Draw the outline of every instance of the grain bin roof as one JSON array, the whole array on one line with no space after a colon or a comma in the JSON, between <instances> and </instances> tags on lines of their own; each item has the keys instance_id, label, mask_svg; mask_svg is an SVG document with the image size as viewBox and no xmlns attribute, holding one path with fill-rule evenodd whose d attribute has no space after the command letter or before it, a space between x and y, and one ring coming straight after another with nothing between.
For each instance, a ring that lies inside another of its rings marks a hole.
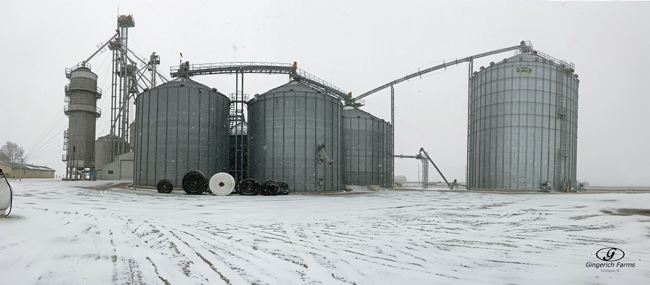
<instances>
[{"instance_id":1,"label":"grain bin roof","mask_svg":"<svg viewBox=\"0 0 650 285\"><path fill-rule=\"evenodd\" d=\"M186 87L203 88L207 90L213 89L205 85L192 80L187 78L178 78L173 80L157 86L154 88L160 88L181 87Z\"/></svg>"},{"instance_id":2,"label":"grain bin roof","mask_svg":"<svg viewBox=\"0 0 650 285\"><path fill-rule=\"evenodd\" d=\"M356 118L364 118L380 120L379 118L374 116L369 113L359 109L355 108L354 109L348 110L343 109L343 117Z\"/></svg>"},{"instance_id":3,"label":"grain bin roof","mask_svg":"<svg viewBox=\"0 0 650 285\"><path fill-rule=\"evenodd\" d=\"M281 86L280 86L270 90L264 93L265 94L275 93L288 92L300 92L317 93L321 93L321 92L309 86L298 81L293 80Z\"/></svg>"}]
</instances>

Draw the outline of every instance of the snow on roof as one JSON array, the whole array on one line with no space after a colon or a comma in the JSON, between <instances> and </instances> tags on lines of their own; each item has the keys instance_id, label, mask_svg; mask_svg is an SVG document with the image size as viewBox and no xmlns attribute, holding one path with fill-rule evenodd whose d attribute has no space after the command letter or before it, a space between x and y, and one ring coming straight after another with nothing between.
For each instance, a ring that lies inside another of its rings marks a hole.
<instances>
[{"instance_id":1,"label":"snow on roof","mask_svg":"<svg viewBox=\"0 0 650 285\"><path fill-rule=\"evenodd\" d=\"M29 164L22 164L22 168L24 169L31 170L50 171L55 171L55 170L46 166L41 166ZM0 161L0 164L3 164L8 166L14 169L19 169L21 168L21 164L17 162L12 162Z\"/></svg>"}]
</instances>

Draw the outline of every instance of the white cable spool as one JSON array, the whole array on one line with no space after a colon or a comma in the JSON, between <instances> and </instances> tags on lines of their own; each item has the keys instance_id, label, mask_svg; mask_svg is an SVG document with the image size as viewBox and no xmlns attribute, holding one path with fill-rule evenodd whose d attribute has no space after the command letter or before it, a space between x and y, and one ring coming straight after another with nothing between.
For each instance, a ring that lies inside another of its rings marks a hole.
<instances>
[{"instance_id":1,"label":"white cable spool","mask_svg":"<svg viewBox=\"0 0 650 285\"><path fill-rule=\"evenodd\" d=\"M210 191L214 194L220 196L224 196L228 195L232 193L235 187L235 181L233 177L229 174L224 172L214 174L210 179L209 184Z\"/></svg>"}]
</instances>

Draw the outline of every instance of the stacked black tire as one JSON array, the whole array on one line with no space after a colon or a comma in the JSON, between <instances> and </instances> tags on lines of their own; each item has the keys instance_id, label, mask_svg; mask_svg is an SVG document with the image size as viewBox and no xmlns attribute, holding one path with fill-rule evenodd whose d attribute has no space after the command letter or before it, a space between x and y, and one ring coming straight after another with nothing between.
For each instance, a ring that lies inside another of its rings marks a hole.
<instances>
[{"instance_id":1,"label":"stacked black tire","mask_svg":"<svg viewBox=\"0 0 650 285\"><path fill-rule=\"evenodd\" d=\"M241 181L237 186L236 189L240 195L253 196L260 194L265 196L288 195L290 191L288 184L285 182L278 182L270 180L261 185L257 180L250 178ZM197 170L191 170L185 174L182 180L182 187L185 192L190 195L200 195L208 191L209 187L208 180L202 172ZM173 186L170 180L162 179L157 183L157 189L159 193L171 193L173 189Z\"/></svg>"},{"instance_id":2,"label":"stacked black tire","mask_svg":"<svg viewBox=\"0 0 650 285\"><path fill-rule=\"evenodd\" d=\"M182 180L182 187L185 192L190 195L198 195L202 194L207 191L208 187L208 181L204 174L200 171L196 170L191 170L185 174Z\"/></svg>"},{"instance_id":3,"label":"stacked black tire","mask_svg":"<svg viewBox=\"0 0 650 285\"><path fill-rule=\"evenodd\" d=\"M238 185L238 191L240 195L252 196L257 195L260 193L260 183L258 182L254 179L246 179L241 181Z\"/></svg>"},{"instance_id":4,"label":"stacked black tire","mask_svg":"<svg viewBox=\"0 0 650 285\"><path fill-rule=\"evenodd\" d=\"M171 193L173 189L173 185L171 181L167 179L161 179L157 184L157 191L160 193Z\"/></svg>"},{"instance_id":5,"label":"stacked black tire","mask_svg":"<svg viewBox=\"0 0 650 285\"><path fill-rule=\"evenodd\" d=\"M270 180L262 184L254 179L245 179L240 182L238 186L238 191L240 195L254 196L260 194L266 196L285 195L289 195L290 191L288 184L285 182L278 182Z\"/></svg>"}]
</instances>

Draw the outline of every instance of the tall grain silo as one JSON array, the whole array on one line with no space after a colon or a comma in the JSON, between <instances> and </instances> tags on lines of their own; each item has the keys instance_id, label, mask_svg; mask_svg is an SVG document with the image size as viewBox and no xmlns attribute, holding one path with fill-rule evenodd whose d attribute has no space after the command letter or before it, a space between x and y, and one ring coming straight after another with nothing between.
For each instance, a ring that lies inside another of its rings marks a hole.
<instances>
[{"instance_id":1,"label":"tall grain silo","mask_svg":"<svg viewBox=\"0 0 650 285\"><path fill-rule=\"evenodd\" d=\"M89 63L80 63L74 67L66 70L66 77L70 79L70 83L65 86L65 93L67 104L64 108L64 112L69 118L69 127L67 131L67 149L65 158L66 162L66 177L72 179L80 179L83 172L90 170L91 172L95 167L95 143L96 119L100 117L101 111L96 105L97 99L101 98L101 90L97 86L97 75L91 71Z\"/></svg>"},{"instance_id":2,"label":"tall grain silo","mask_svg":"<svg viewBox=\"0 0 650 285\"><path fill-rule=\"evenodd\" d=\"M145 91L136 98L136 114L135 167L134 182L136 186L144 186L155 187L158 181L162 179L169 179L175 187L181 187L182 178L190 170L201 170L208 178L218 172L228 171L228 144L229 132L228 127L229 99L224 95L204 85L185 78L180 78Z\"/></svg>"},{"instance_id":3,"label":"tall grain silo","mask_svg":"<svg viewBox=\"0 0 650 285\"><path fill-rule=\"evenodd\" d=\"M342 104L338 99L322 93L297 81L293 81L257 96L248 102L249 122L248 130L249 142L249 177L262 182L270 180L287 182L293 192L329 192L342 190L341 132Z\"/></svg>"},{"instance_id":4,"label":"tall grain silo","mask_svg":"<svg viewBox=\"0 0 650 285\"><path fill-rule=\"evenodd\" d=\"M519 54L474 72L470 82L471 90L469 102L468 188L517 189L553 189L565 192L568 186L574 187L576 182L577 134L578 108L578 77L574 72L574 65L537 52Z\"/></svg>"},{"instance_id":5,"label":"tall grain silo","mask_svg":"<svg viewBox=\"0 0 650 285\"><path fill-rule=\"evenodd\" d=\"M392 125L368 113L358 109L346 106L343 110L343 129L342 144L343 166L343 183L346 185L379 185L382 187L389 188L393 186L391 182L393 151L390 146Z\"/></svg>"}]
</instances>

